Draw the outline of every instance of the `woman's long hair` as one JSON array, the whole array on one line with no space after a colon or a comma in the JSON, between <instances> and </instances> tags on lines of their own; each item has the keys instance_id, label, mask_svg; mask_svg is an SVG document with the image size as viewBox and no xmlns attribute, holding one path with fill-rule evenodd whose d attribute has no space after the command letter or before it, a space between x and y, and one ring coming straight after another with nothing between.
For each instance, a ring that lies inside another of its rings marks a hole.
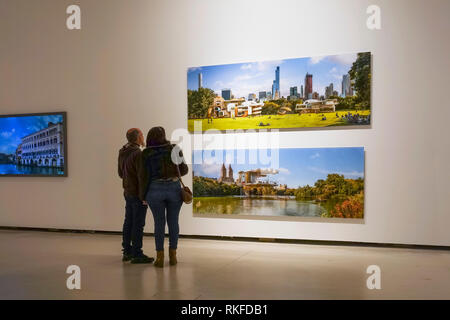
<instances>
[{"instance_id":1,"label":"woman's long hair","mask_svg":"<svg viewBox=\"0 0 450 320\"><path fill-rule=\"evenodd\" d=\"M169 141L167 140L165 131L163 127L157 126L159 127L154 127L150 129L147 135L146 144L147 147L153 147L162 145L169 144Z\"/></svg>"}]
</instances>

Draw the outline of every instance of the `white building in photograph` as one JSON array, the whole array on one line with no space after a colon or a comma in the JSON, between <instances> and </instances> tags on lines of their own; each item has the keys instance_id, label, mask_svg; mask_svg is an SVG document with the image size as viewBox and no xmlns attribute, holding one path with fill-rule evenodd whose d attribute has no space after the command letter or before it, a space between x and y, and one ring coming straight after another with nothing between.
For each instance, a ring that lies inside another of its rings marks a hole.
<instances>
[{"instance_id":1,"label":"white building in photograph","mask_svg":"<svg viewBox=\"0 0 450 320\"><path fill-rule=\"evenodd\" d=\"M231 118L240 117L252 116L261 115L264 103L257 103L253 101L246 101L239 104L233 103L228 104L227 107L227 112L230 116Z\"/></svg>"},{"instance_id":2,"label":"white building in photograph","mask_svg":"<svg viewBox=\"0 0 450 320\"><path fill-rule=\"evenodd\" d=\"M330 112L335 112L336 110L337 99L318 100L316 99L309 99L304 102L304 103L296 105L295 111L301 113L309 113Z\"/></svg>"},{"instance_id":3,"label":"white building in photograph","mask_svg":"<svg viewBox=\"0 0 450 320\"><path fill-rule=\"evenodd\" d=\"M16 160L18 165L24 165L46 167L64 167L64 132L62 123L55 123L49 122L48 127L39 131L22 138L22 142L18 147L16 151Z\"/></svg>"}]
</instances>

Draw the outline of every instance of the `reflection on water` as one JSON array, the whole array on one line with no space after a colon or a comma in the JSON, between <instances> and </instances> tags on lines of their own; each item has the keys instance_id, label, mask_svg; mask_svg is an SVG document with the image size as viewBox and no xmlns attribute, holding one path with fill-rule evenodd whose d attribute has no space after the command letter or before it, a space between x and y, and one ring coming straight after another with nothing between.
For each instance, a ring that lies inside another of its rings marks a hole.
<instances>
[{"instance_id":1,"label":"reflection on water","mask_svg":"<svg viewBox=\"0 0 450 320\"><path fill-rule=\"evenodd\" d=\"M313 217L319 217L326 212L325 208L313 202L307 201L299 201L291 197L243 197L236 196L232 197L200 197L194 198L193 207L194 213L201 214L257 215L268 216L290 216Z\"/></svg>"},{"instance_id":2,"label":"reflection on water","mask_svg":"<svg viewBox=\"0 0 450 320\"><path fill-rule=\"evenodd\" d=\"M0 175L12 174L29 175L63 175L65 171L60 168L37 167L25 166L18 166L14 164L0 164Z\"/></svg>"}]
</instances>

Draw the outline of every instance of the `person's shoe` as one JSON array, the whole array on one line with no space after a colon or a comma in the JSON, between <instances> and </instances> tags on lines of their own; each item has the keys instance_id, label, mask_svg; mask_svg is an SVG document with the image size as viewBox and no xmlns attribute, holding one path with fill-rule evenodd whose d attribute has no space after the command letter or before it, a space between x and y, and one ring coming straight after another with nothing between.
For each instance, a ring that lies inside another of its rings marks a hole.
<instances>
[{"instance_id":1,"label":"person's shoe","mask_svg":"<svg viewBox=\"0 0 450 320\"><path fill-rule=\"evenodd\" d=\"M157 257L155 263L154 262L155 267L163 268L164 266L164 251L157 251Z\"/></svg>"},{"instance_id":2,"label":"person's shoe","mask_svg":"<svg viewBox=\"0 0 450 320\"><path fill-rule=\"evenodd\" d=\"M154 260L154 258L146 256L147 255L143 254L142 255L135 257L131 258L131 263L134 264L145 264L152 263Z\"/></svg>"},{"instance_id":3,"label":"person's shoe","mask_svg":"<svg viewBox=\"0 0 450 320\"><path fill-rule=\"evenodd\" d=\"M131 254L125 254L124 252L122 259L123 262L126 262L131 260L132 258Z\"/></svg>"},{"instance_id":4,"label":"person's shoe","mask_svg":"<svg viewBox=\"0 0 450 320\"><path fill-rule=\"evenodd\" d=\"M169 261L170 265L175 265L177 264L176 249L169 249Z\"/></svg>"}]
</instances>

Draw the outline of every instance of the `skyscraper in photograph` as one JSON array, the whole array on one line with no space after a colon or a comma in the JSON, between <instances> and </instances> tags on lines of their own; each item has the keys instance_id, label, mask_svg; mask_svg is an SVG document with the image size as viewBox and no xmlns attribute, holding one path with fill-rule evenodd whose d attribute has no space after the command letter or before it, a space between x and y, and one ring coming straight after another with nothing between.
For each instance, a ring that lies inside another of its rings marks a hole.
<instances>
[{"instance_id":1,"label":"skyscraper in photograph","mask_svg":"<svg viewBox=\"0 0 450 320\"><path fill-rule=\"evenodd\" d=\"M265 99L266 99L267 95L266 91L260 91L258 95L258 96L260 100Z\"/></svg>"},{"instance_id":2,"label":"skyscraper in photograph","mask_svg":"<svg viewBox=\"0 0 450 320\"><path fill-rule=\"evenodd\" d=\"M232 98L232 96L231 89L227 88L226 89L222 89L222 98L224 98L224 100L231 100Z\"/></svg>"},{"instance_id":3,"label":"skyscraper in photograph","mask_svg":"<svg viewBox=\"0 0 450 320\"><path fill-rule=\"evenodd\" d=\"M302 84L301 86L300 97L303 98L304 98L304 89Z\"/></svg>"},{"instance_id":4,"label":"skyscraper in photograph","mask_svg":"<svg viewBox=\"0 0 450 320\"><path fill-rule=\"evenodd\" d=\"M350 75L348 74L344 74L342 80L342 88L341 93L343 97L350 96L352 96L353 95L353 91L351 86Z\"/></svg>"},{"instance_id":5,"label":"skyscraper in photograph","mask_svg":"<svg viewBox=\"0 0 450 320\"><path fill-rule=\"evenodd\" d=\"M275 75L275 78L276 82L277 86L278 87L276 87L279 92L280 92L280 68L278 65L275 72L276 77Z\"/></svg>"},{"instance_id":6,"label":"skyscraper in photograph","mask_svg":"<svg viewBox=\"0 0 450 320\"><path fill-rule=\"evenodd\" d=\"M280 68L281 67L277 66L275 72L275 79L273 80L272 89L272 94L274 99L276 99L280 98Z\"/></svg>"},{"instance_id":7,"label":"skyscraper in photograph","mask_svg":"<svg viewBox=\"0 0 450 320\"><path fill-rule=\"evenodd\" d=\"M333 90L333 83L330 83L330 85L326 87L325 92L325 98L327 99L331 96L334 94L332 93L336 91Z\"/></svg>"},{"instance_id":8,"label":"skyscraper in photograph","mask_svg":"<svg viewBox=\"0 0 450 320\"><path fill-rule=\"evenodd\" d=\"M294 99L298 98L298 87L296 86L292 87L290 87L290 99Z\"/></svg>"},{"instance_id":9,"label":"skyscraper in photograph","mask_svg":"<svg viewBox=\"0 0 450 320\"><path fill-rule=\"evenodd\" d=\"M275 100L280 99L280 94L278 90L275 92L275 96L273 97Z\"/></svg>"},{"instance_id":10,"label":"skyscraper in photograph","mask_svg":"<svg viewBox=\"0 0 450 320\"><path fill-rule=\"evenodd\" d=\"M305 77L305 96L304 94L305 99L312 99L313 89L312 76L313 78L312 74L307 73Z\"/></svg>"},{"instance_id":11,"label":"skyscraper in photograph","mask_svg":"<svg viewBox=\"0 0 450 320\"><path fill-rule=\"evenodd\" d=\"M202 82L202 73L199 73L198 76L198 87L199 89L203 87Z\"/></svg>"}]
</instances>

